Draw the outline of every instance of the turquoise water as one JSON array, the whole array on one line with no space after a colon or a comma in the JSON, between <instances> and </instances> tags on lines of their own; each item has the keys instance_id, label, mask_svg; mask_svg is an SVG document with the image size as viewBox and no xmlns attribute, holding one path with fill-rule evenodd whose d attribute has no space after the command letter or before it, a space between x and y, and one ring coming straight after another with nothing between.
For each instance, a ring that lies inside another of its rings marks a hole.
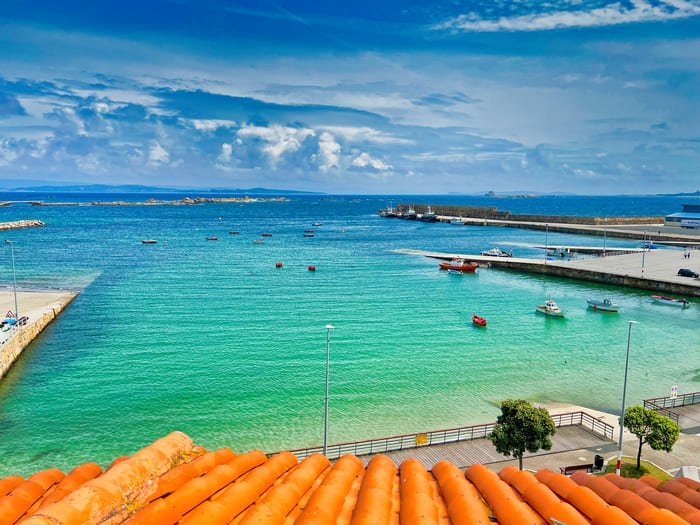
<instances>
[{"instance_id":1,"label":"turquoise water","mask_svg":"<svg viewBox=\"0 0 700 525\"><path fill-rule=\"evenodd\" d=\"M322 440L326 337L325 324L334 324L331 340L330 442L339 442L495 420L498 402L507 397L564 401L614 412L619 408L628 319L640 321L633 333L628 400L667 394L673 384L682 392L700 390L700 304L683 311L651 303L647 292L489 269L459 277L438 271L436 261L395 253L402 248L473 252L496 246L513 248L517 255L534 256L539 253L526 245L544 243L543 232L386 220L375 216L387 199L339 197L294 197L290 202L186 207L62 208L0 209L0 221L26 217L45 220L46 228L6 232L15 242L19 283L24 286L86 287L78 298L27 350L0 385L0 475L32 472L49 465L65 469L87 460L108 461L121 454L130 453L167 432L181 429L205 447L260 448L267 451L319 444ZM594 213L607 206L642 214L670 213L668 199L619 200L529 199L498 202L502 208L525 212ZM619 315L587 311L585 299L612 295L623 308ZM533 308L549 294L568 312L565 320L543 318ZM549 243L601 244L603 239L549 233ZM490 321L487 329L472 328L470 318L475 311ZM264 231L274 234L262 246L251 243ZM636 244L608 238L608 247ZM315 228L315 238L302 238L302 229ZM141 245L142 238L159 238L158 245ZM8 257L3 258L1 271L8 277ZM216 234L218 243L204 240Z\"/></svg>"}]
</instances>

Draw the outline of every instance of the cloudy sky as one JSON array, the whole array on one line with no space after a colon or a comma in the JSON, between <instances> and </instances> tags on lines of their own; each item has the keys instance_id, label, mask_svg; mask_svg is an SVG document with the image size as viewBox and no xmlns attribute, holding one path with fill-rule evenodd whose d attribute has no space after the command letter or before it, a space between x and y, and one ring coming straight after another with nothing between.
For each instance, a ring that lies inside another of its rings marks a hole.
<instances>
[{"instance_id":1,"label":"cloudy sky","mask_svg":"<svg viewBox=\"0 0 700 525\"><path fill-rule=\"evenodd\" d=\"M347 193L431 193L523 190L593 194L691 191L700 187L700 0L470 0L321 2L236 0L61 0L1 0L0 5L0 178L65 182L245 188L264 187Z\"/></svg>"}]
</instances>

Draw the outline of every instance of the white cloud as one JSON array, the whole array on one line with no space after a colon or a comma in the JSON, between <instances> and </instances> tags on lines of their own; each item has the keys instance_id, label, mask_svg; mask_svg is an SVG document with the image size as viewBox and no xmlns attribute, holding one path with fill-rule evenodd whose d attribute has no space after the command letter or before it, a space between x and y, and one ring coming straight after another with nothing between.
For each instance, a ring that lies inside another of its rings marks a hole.
<instances>
[{"instance_id":1,"label":"white cloud","mask_svg":"<svg viewBox=\"0 0 700 525\"><path fill-rule=\"evenodd\" d=\"M537 13L492 19L484 19L476 13L462 14L434 27L439 30L454 30L468 32L529 31L537 31L579 27L591 27L617 25L621 24L670 20L700 15L700 6L695 1L677 0L659 0L658 5L653 5L644 0L631 0L631 7L627 7L618 1L603 7L586 10L559 11L546 13Z\"/></svg>"},{"instance_id":2,"label":"white cloud","mask_svg":"<svg viewBox=\"0 0 700 525\"><path fill-rule=\"evenodd\" d=\"M233 148L232 144L228 143L223 143L221 146L221 152L217 159L218 161L222 162L227 163L231 161Z\"/></svg>"},{"instance_id":3,"label":"white cloud","mask_svg":"<svg viewBox=\"0 0 700 525\"><path fill-rule=\"evenodd\" d=\"M393 169L392 165L386 163L380 159L375 158L371 156L368 153L364 152L352 160L352 165L355 167L364 168L368 168L373 169L379 171L389 171Z\"/></svg>"},{"instance_id":4,"label":"white cloud","mask_svg":"<svg viewBox=\"0 0 700 525\"><path fill-rule=\"evenodd\" d=\"M341 147L335 140L334 136L327 132L323 132L320 136L318 146L319 150L318 157L320 171L325 172L329 171L332 168L338 169L340 166L340 155Z\"/></svg>"},{"instance_id":5,"label":"white cloud","mask_svg":"<svg viewBox=\"0 0 700 525\"><path fill-rule=\"evenodd\" d=\"M262 149L271 159L274 165L283 155L299 150L305 139L315 135L314 130L307 128L295 128L287 126L275 125L267 127L251 125L245 125L236 133L237 139L259 139L266 143Z\"/></svg>"},{"instance_id":6,"label":"white cloud","mask_svg":"<svg viewBox=\"0 0 700 525\"><path fill-rule=\"evenodd\" d=\"M168 163L170 158L170 153L157 142L155 142L151 147L149 151L147 165L153 167L157 167L162 164Z\"/></svg>"},{"instance_id":7,"label":"white cloud","mask_svg":"<svg viewBox=\"0 0 700 525\"><path fill-rule=\"evenodd\" d=\"M215 131L222 127L233 127L237 126L237 122L232 120L216 119L192 119L189 121L195 129L199 131Z\"/></svg>"},{"instance_id":8,"label":"white cloud","mask_svg":"<svg viewBox=\"0 0 700 525\"><path fill-rule=\"evenodd\" d=\"M346 140L352 142L369 142L379 144L414 144L415 141L401 138L390 135L382 131L369 127L333 126L324 128L335 134L341 136Z\"/></svg>"}]
</instances>

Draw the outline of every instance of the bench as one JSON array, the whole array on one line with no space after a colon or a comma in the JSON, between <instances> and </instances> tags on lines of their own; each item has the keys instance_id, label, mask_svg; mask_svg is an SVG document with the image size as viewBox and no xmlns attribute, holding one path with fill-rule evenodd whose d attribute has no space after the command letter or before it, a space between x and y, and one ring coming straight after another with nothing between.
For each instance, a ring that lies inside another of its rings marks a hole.
<instances>
[{"instance_id":1,"label":"bench","mask_svg":"<svg viewBox=\"0 0 700 525\"><path fill-rule=\"evenodd\" d=\"M592 472L595 464L582 464L578 465L560 467L560 472L565 475L569 475L577 471L581 471Z\"/></svg>"}]
</instances>

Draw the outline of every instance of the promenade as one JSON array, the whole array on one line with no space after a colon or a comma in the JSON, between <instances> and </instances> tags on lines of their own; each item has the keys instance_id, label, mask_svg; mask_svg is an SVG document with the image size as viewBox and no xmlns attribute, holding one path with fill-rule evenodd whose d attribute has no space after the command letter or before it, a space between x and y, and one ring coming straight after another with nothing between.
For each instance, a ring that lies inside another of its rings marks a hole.
<instances>
[{"instance_id":1,"label":"promenade","mask_svg":"<svg viewBox=\"0 0 700 525\"><path fill-rule=\"evenodd\" d=\"M4 376L23 351L43 330L46 326L56 318L59 314L76 296L77 292L61 291L18 291L17 296L20 317L28 316L27 325L21 326L5 327L0 333L0 379ZM0 313L4 316L9 312L15 312L14 295L12 289L1 289L0 294Z\"/></svg>"},{"instance_id":2,"label":"promenade","mask_svg":"<svg viewBox=\"0 0 700 525\"><path fill-rule=\"evenodd\" d=\"M493 257L470 254L448 253L421 250L401 249L396 252L412 255L424 256L442 260L450 260L454 258L460 258L497 268L544 274L607 284L645 289L664 294L676 294L693 297L700 297L700 280L676 275L680 268L693 268L697 270L700 265L700 253L693 254L696 258L684 259L683 252L676 250L649 250L644 252L576 260L548 260L544 259Z\"/></svg>"}]
</instances>

